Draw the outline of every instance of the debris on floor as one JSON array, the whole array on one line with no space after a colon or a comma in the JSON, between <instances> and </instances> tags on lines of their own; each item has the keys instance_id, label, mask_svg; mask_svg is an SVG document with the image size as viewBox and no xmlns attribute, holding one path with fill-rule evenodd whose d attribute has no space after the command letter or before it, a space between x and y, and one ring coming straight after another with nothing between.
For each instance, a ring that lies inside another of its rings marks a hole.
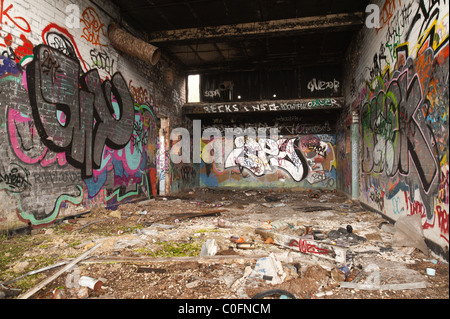
<instances>
[{"instance_id":1,"label":"debris on floor","mask_svg":"<svg viewBox=\"0 0 450 319\"><path fill-rule=\"evenodd\" d=\"M201 299L255 299L266 298L289 299L349 299L449 299L448 263L433 255L424 244L423 236L414 216L399 219L396 224L390 224L380 215L366 210L340 193L320 190L311 191L227 190L196 189L170 196L122 205L112 212L98 207L88 213L36 231L31 235L4 237L0 246L0 298L77 299L141 299L178 298Z\"/></svg>"}]
</instances>

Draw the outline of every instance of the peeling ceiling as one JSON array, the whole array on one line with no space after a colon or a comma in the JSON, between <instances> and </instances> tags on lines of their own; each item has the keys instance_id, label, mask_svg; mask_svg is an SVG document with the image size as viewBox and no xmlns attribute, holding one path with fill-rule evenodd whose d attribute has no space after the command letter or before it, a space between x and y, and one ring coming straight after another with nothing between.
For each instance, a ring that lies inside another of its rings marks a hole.
<instances>
[{"instance_id":1,"label":"peeling ceiling","mask_svg":"<svg viewBox=\"0 0 450 319\"><path fill-rule=\"evenodd\" d=\"M146 35L147 41L158 47L167 55L181 63L188 72L204 72L222 70L243 70L265 68L289 68L303 66L334 64L341 64L347 48L353 36L363 25L364 13L368 1L364 0L307 0L189 0L112 0L120 9L121 18L133 27Z\"/></svg>"}]
</instances>

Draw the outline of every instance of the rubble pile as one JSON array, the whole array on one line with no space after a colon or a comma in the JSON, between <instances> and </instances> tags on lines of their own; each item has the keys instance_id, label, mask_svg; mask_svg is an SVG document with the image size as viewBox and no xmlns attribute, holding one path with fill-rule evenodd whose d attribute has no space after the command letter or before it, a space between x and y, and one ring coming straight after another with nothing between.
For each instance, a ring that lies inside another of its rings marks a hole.
<instances>
[{"instance_id":1,"label":"rubble pile","mask_svg":"<svg viewBox=\"0 0 450 319\"><path fill-rule=\"evenodd\" d=\"M28 246L19 256L12 256L12 247L20 240L14 237L3 239L0 255L8 257L11 261L0 264L0 298L32 298L55 299L118 298L122 299L159 298L270 298L292 299L329 298L448 298L448 263L433 255L424 245L423 234L404 231L416 227L417 219L413 217L400 219L396 224L390 224L380 215L366 210L337 192L317 190L313 192L297 191L195 189L175 196L148 200L122 205L115 211L98 208L87 214L35 231L30 235L37 244ZM44 267L35 261L38 256L52 256L56 261ZM24 288L24 280L35 279Z\"/></svg>"}]
</instances>

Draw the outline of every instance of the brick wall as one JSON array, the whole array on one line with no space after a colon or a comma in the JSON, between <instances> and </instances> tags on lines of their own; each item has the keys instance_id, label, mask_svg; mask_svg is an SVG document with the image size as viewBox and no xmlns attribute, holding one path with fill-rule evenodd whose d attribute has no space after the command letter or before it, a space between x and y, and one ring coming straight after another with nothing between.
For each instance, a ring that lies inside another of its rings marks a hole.
<instances>
[{"instance_id":1,"label":"brick wall","mask_svg":"<svg viewBox=\"0 0 450 319\"><path fill-rule=\"evenodd\" d=\"M404 215L420 214L422 218L422 227L426 238L439 245L448 256L449 231L448 134L448 102L449 16L448 1L420 0L388 0L375 2L379 9L380 24L378 28L364 28L355 39L347 54L344 91L348 112L343 116L348 121L353 111L359 112L360 122L360 201L395 220ZM347 133L345 125L340 131Z\"/></svg>"},{"instance_id":2,"label":"brick wall","mask_svg":"<svg viewBox=\"0 0 450 319\"><path fill-rule=\"evenodd\" d=\"M144 37L122 21L116 7L105 0L89 1L29 1L3 0L0 21L0 189L0 231L26 226L39 227L53 223L59 218L83 212L99 205L114 209L120 204L141 197L152 197L157 190L158 134L158 118L167 116L174 127L181 124L181 107L184 102L184 77L181 69L164 55L155 67L117 51L110 45L107 35L107 28L110 22L122 23L122 27L137 37Z\"/></svg>"}]
</instances>

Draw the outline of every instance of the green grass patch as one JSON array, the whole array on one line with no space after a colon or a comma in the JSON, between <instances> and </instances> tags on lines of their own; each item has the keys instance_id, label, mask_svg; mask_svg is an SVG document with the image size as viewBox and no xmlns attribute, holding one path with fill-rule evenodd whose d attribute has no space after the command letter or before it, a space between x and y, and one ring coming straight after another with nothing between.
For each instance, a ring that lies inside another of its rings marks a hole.
<instances>
[{"instance_id":1,"label":"green grass patch","mask_svg":"<svg viewBox=\"0 0 450 319\"><path fill-rule=\"evenodd\" d=\"M24 274L53 264L57 262L57 259L43 255L24 257L24 255L32 246L40 247L45 246L47 241L45 237L26 235L16 236L10 238L2 237L0 240L0 282L1 282L17 278ZM41 278L38 273L34 275L27 276L15 282L13 286L18 288L28 289L34 286ZM29 262L31 266L19 273L14 272L13 267L17 262Z\"/></svg>"},{"instance_id":2,"label":"green grass patch","mask_svg":"<svg viewBox=\"0 0 450 319\"><path fill-rule=\"evenodd\" d=\"M160 246L155 252L145 247L143 248L138 248L133 251L137 252L137 253L152 257L177 257L198 256L201 249L200 243L191 243L169 242L161 242L156 245Z\"/></svg>"}]
</instances>

